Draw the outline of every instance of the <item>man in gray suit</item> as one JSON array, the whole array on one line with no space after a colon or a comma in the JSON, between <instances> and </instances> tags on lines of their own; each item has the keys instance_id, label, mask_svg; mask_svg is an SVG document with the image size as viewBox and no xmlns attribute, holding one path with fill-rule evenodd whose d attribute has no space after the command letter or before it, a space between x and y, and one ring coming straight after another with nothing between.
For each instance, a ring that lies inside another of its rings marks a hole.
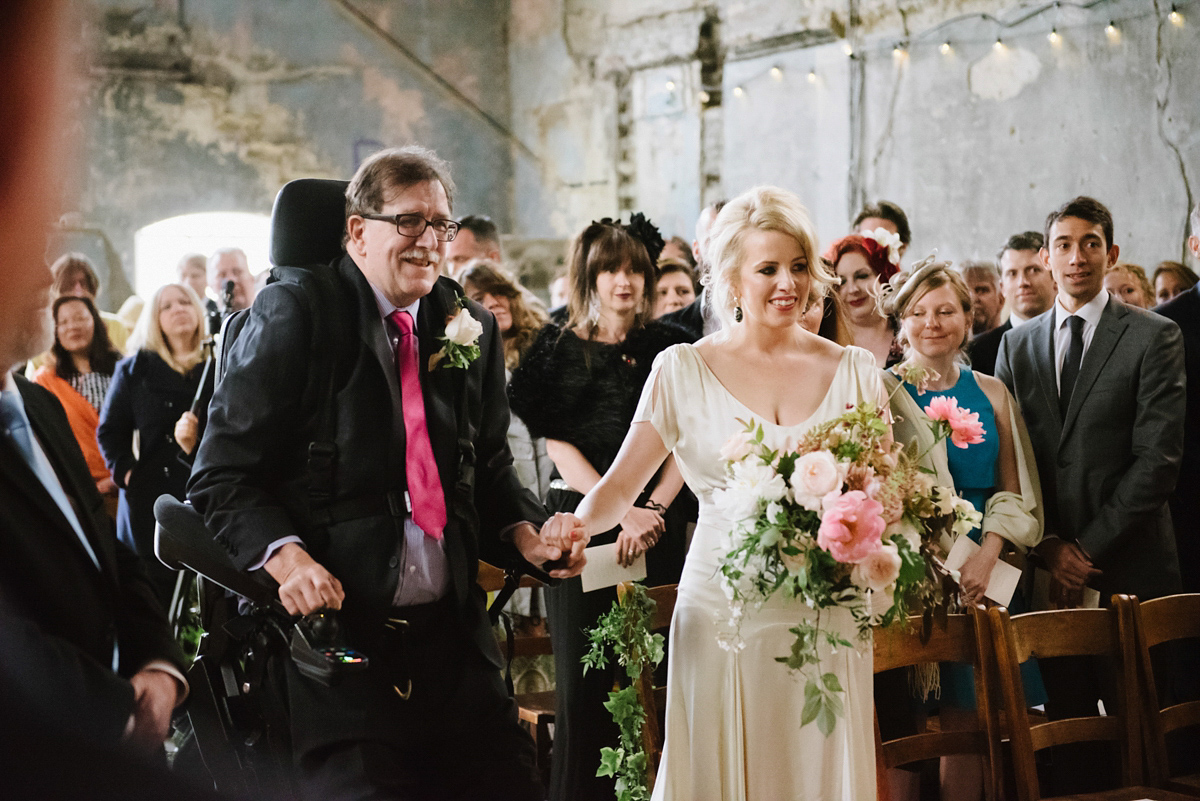
<instances>
[{"instance_id":1,"label":"man in gray suit","mask_svg":"<svg viewBox=\"0 0 1200 801\"><path fill-rule=\"evenodd\" d=\"M1015 397L1028 428L1042 484L1046 514L1046 537L1036 554L1051 573L1051 600L1059 605L1077 606L1086 583L1098 590L1105 605L1114 593L1130 593L1144 599L1180 592L1180 575L1168 501L1175 486L1181 461L1185 410L1184 350L1179 325L1160 316L1123 304L1103 290L1104 272L1118 260L1111 215L1101 202L1080 196L1048 215L1042 258L1058 285L1054 307L1002 337L995 372ZM1102 694L1091 666L1049 659L1041 664L1048 695L1047 714L1053 719L1096 712L1096 699ZM1085 776L1087 770L1073 771L1064 764L1068 780Z\"/></svg>"}]
</instances>

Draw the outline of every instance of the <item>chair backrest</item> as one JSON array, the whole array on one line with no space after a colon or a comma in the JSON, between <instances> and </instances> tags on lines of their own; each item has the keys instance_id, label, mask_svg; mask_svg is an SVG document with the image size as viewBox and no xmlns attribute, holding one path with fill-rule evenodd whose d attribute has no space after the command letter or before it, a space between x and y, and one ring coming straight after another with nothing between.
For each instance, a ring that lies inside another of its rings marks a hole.
<instances>
[{"instance_id":1,"label":"chair backrest","mask_svg":"<svg viewBox=\"0 0 1200 801\"><path fill-rule=\"evenodd\" d=\"M637 695L645 713L642 729L643 746L647 755L647 768L648 788L653 789L662 750L663 742L660 710L665 709L666 687L655 687L653 667L646 666L636 682ZM646 595L655 602L655 609L648 626L651 632L659 632L669 628L677 600L677 584L646 587ZM632 590L634 582L626 581L618 585L618 601L623 604L627 596Z\"/></svg>"},{"instance_id":2,"label":"chair backrest","mask_svg":"<svg viewBox=\"0 0 1200 801\"><path fill-rule=\"evenodd\" d=\"M1017 791L1019 801L1037 801L1041 798L1035 760L1036 752L1053 746L1100 741L1116 742L1120 749L1122 786L1138 785L1142 781L1140 715L1136 698L1136 673L1133 669L1134 630L1128 606L1116 603L1111 609L1064 609L1029 613L1010 618L1007 608L995 607L988 611L1004 709L1007 719ZM1068 656L1102 656L1112 668L1117 694L1115 709L1105 709L1106 714L1062 719L1033 724L1029 715L1019 665L1031 658L1047 659Z\"/></svg>"},{"instance_id":3,"label":"chair backrest","mask_svg":"<svg viewBox=\"0 0 1200 801\"><path fill-rule=\"evenodd\" d=\"M979 754L985 758L985 797L990 801L998 798L1001 784L1001 765L998 722L996 711L990 637L983 611L971 606L966 614L948 615L945 627L935 624L927 640L922 641L920 618L913 618L907 624L874 629L874 673L928 663L954 662L973 666L977 702L976 726L968 729L926 732L900 737L883 743L876 715L876 748L882 776L886 770L918 761L959 754Z\"/></svg>"},{"instance_id":4,"label":"chair backrest","mask_svg":"<svg viewBox=\"0 0 1200 801\"><path fill-rule=\"evenodd\" d=\"M1139 684L1147 742L1148 784L1161 787L1171 779L1166 738L1167 734L1176 730L1200 725L1200 700L1183 701L1163 708L1159 699L1157 684L1149 649L1164 643L1185 639L1200 638L1200 594L1193 593L1162 597L1138 603L1136 598L1127 598L1136 631ZM1192 680L1200 682L1200 677L1190 676Z\"/></svg>"},{"instance_id":5,"label":"chair backrest","mask_svg":"<svg viewBox=\"0 0 1200 801\"><path fill-rule=\"evenodd\" d=\"M328 264L343 253L342 238L345 227L345 192L349 182L337 180L307 178L290 181L278 192L272 211L270 243L270 258L273 265L299 267Z\"/></svg>"}]
</instances>

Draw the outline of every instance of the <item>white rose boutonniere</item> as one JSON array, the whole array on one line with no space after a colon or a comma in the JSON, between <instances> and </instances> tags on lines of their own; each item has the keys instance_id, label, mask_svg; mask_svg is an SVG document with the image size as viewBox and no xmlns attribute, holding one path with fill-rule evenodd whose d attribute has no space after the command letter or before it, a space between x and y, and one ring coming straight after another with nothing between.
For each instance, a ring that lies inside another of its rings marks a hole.
<instances>
[{"instance_id":1,"label":"white rose boutonniere","mask_svg":"<svg viewBox=\"0 0 1200 801\"><path fill-rule=\"evenodd\" d=\"M430 372L439 366L465 368L481 355L478 340L483 330L482 324L471 315L464 300L460 298L458 312L447 319L444 336L438 338L445 343L441 350L431 356L428 365Z\"/></svg>"}]
</instances>

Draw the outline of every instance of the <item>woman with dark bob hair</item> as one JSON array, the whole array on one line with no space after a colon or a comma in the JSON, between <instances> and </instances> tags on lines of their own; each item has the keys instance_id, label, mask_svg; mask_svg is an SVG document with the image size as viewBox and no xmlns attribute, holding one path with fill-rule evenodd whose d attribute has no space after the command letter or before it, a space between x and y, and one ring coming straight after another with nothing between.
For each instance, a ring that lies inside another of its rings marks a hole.
<instances>
[{"instance_id":1,"label":"woman with dark bob hair","mask_svg":"<svg viewBox=\"0 0 1200 801\"><path fill-rule=\"evenodd\" d=\"M110 505L110 512L115 513L115 498L117 490L95 437L100 413L121 354L112 344L100 313L90 298L65 295L54 300L52 310L55 326L55 338L51 350L52 363L40 367L32 376L32 380L52 392L63 406L73 434L78 442L99 492L114 501Z\"/></svg>"},{"instance_id":2,"label":"woman with dark bob hair","mask_svg":"<svg viewBox=\"0 0 1200 801\"><path fill-rule=\"evenodd\" d=\"M655 263L663 244L657 230L638 214L626 225L606 219L588 226L575 241L569 265L569 317L564 327L546 325L513 375L509 390L512 409L526 422L533 437L544 437L557 472L545 502L551 511L572 511L613 462L632 421L640 393L656 356L668 347L691 339L685 330L652 319L655 296ZM577 576L547 590L548 618L555 656L557 705L550 796L554 801L580 801L613 798L614 781L596 776L602 746L616 747L619 733L604 705L615 678L611 670L591 670L584 676L581 660L589 645L586 633L616 600L614 587L585 593ZM617 526L597 536L596 544L616 543L618 561L629 565L646 553L647 584L677 583L683 563L688 512L686 500L674 503L683 481L672 459L651 479L635 505Z\"/></svg>"}]
</instances>

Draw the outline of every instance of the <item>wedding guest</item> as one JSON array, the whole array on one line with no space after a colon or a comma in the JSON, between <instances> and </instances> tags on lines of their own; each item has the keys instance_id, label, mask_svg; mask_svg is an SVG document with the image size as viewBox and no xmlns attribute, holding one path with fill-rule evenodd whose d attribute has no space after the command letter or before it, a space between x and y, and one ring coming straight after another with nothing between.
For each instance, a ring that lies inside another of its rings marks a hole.
<instances>
[{"instance_id":1,"label":"wedding guest","mask_svg":"<svg viewBox=\"0 0 1200 801\"><path fill-rule=\"evenodd\" d=\"M446 253L443 262L443 268L447 274L453 276L470 262L477 259L485 260L495 263L503 263L503 255L499 229L489 216L481 215L466 215L458 221L459 227L458 232L454 239L446 243Z\"/></svg>"},{"instance_id":2,"label":"wedding guest","mask_svg":"<svg viewBox=\"0 0 1200 801\"><path fill-rule=\"evenodd\" d=\"M32 376L33 381L49 390L63 406L71 431L79 445L98 491L115 502L109 505L109 512L114 512L117 489L99 447L96 436L99 414L111 383L116 364L122 357L109 341L107 330L93 302L88 297L64 296L57 297L52 306L55 328L55 339L51 348L52 362L38 369Z\"/></svg>"},{"instance_id":3,"label":"wedding guest","mask_svg":"<svg viewBox=\"0 0 1200 801\"><path fill-rule=\"evenodd\" d=\"M1128 305L1146 309L1154 305L1154 291L1143 268L1139 265L1127 263L1118 263L1107 270L1104 277L1104 288L1115 297Z\"/></svg>"},{"instance_id":4,"label":"wedding guest","mask_svg":"<svg viewBox=\"0 0 1200 801\"><path fill-rule=\"evenodd\" d=\"M1001 284L1001 274L996 264L990 261L976 260L967 260L959 264L959 271L970 291L972 299L972 331L975 336L998 327L1002 322L1005 299Z\"/></svg>"},{"instance_id":5,"label":"wedding guest","mask_svg":"<svg viewBox=\"0 0 1200 801\"><path fill-rule=\"evenodd\" d=\"M906 214L900 206L887 200L879 200L863 207L856 216L851 229L862 236L881 228L899 237L898 255L902 257L911 242L911 228Z\"/></svg>"},{"instance_id":6,"label":"wedding guest","mask_svg":"<svg viewBox=\"0 0 1200 801\"><path fill-rule=\"evenodd\" d=\"M575 241L570 262L570 318L564 327L544 326L508 387L512 410L525 421L534 437L544 437L557 470L545 503L550 511L572 511L612 464L631 423L639 395L656 356L668 346L691 339L685 331L652 318L656 260L663 243L656 230L639 213L626 225L608 220L589 225ZM614 780L595 776L601 747L616 747L619 735L611 715L604 707L615 676L611 671L593 670L584 675L581 660L589 645L586 633L617 599L613 586L584 594L580 578L570 578L547 590L548 617L556 668L556 716L550 794L552 801L583 801L613 798ZM687 515L682 502L674 503L683 481L672 460L647 485L638 504L622 517L620 525L596 537L596 543L616 543L619 561L628 565L645 553L648 585L678 582L684 557Z\"/></svg>"},{"instance_id":7,"label":"wedding guest","mask_svg":"<svg viewBox=\"0 0 1200 801\"><path fill-rule=\"evenodd\" d=\"M1162 304L1195 285L1200 278L1182 263L1174 261L1163 261L1155 268L1152 279L1156 304Z\"/></svg>"},{"instance_id":8,"label":"wedding guest","mask_svg":"<svg viewBox=\"0 0 1200 801\"><path fill-rule=\"evenodd\" d=\"M65 295L88 298L95 304L100 293L99 279L95 269L90 260L82 253L72 252L61 255L52 265L51 269L54 279L53 291L56 296ZM110 343L119 351L124 352L130 332L121 319L114 314L101 311L100 315L108 331Z\"/></svg>"},{"instance_id":9,"label":"wedding guest","mask_svg":"<svg viewBox=\"0 0 1200 801\"><path fill-rule=\"evenodd\" d=\"M677 236L672 236L665 244L662 252L659 258L660 263L663 259L672 259L681 260L687 263L688 267L694 271L696 265L695 258L692 247L683 237Z\"/></svg>"},{"instance_id":10,"label":"wedding guest","mask_svg":"<svg viewBox=\"0 0 1200 801\"><path fill-rule=\"evenodd\" d=\"M1016 404L1001 381L975 372L965 364L964 351L970 335L975 300L964 278L946 263L927 259L892 279L883 307L900 322L900 338L907 356L905 363L884 375L893 403L893 432L898 442L916 442L916 453L924 454L940 485L952 488L984 515L981 524L967 535L979 547L960 569L961 598L965 604L982 604L992 572L1005 549L1026 552L1042 539L1041 497L1035 460ZM973 673L948 663L940 671L939 713L943 728L969 728L974 723L976 702ZM951 448L947 439L936 440L928 413L936 399L953 399L958 408L976 415L981 426L980 439ZM941 769L942 798L978 798L983 791L983 762L976 754L943 759ZM1021 668L1031 705L1044 704L1044 693L1035 663L1031 661ZM926 374L919 386L897 377L914 366ZM1028 610L1019 594L1004 602L1014 614Z\"/></svg>"},{"instance_id":11,"label":"wedding guest","mask_svg":"<svg viewBox=\"0 0 1200 801\"><path fill-rule=\"evenodd\" d=\"M131 331L135 328L138 320L145 305L144 300L136 295L130 295L122 304L117 311L116 315L126 327Z\"/></svg>"},{"instance_id":12,"label":"wedding guest","mask_svg":"<svg viewBox=\"0 0 1200 801\"><path fill-rule=\"evenodd\" d=\"M658 319L669 313L683 309L695 301L696 297L695 277L692 267L681 258L661 257L657 266L658 272L656 284L657 290L654 318Z\"/></svg>"},{"instance_id":13,"label":"wedding guest","mask_svg":"<svg viewBox=\"0 0 1200 801\"><path fill-rule=\"evenodd\" d=\"M887 234L848 235L834 242L826 252L824 257L840 280L838 295L841 302L839 310L851 341L838 344L853 344L871 352L881 368L901 361L902 351L897 342L895 322L880 310L878 300L881 284L887 282L898 270L900 254L899 240L879 241Z\"/></svg>"},{"instance_id":14,"label":"wedding guest","mask_svg":"<svg viewBox=\"0 0 1200 801\"><path fill-rule=\"evenodd\" d=\"M169 283L156 292L130 340L132 354L118 363L100 418L97 434L100 447L120 493L117 524L119 539L144 558L160 601L165 605L171 601L176 575L155 558L153 548L155 522L152 504L164 493L183 500L190 471L190 462L206 418L214 377L211 369L207 374L196 414L191 411L204 371L205 311L191 288ZM135 432L139 439L136 453L133 445Z\"/></svg>"},{"instance_id":15,"label":"wedding guest","mask_svg":"<svg viewBox=\"0 0 1200 801\"><path fill-rule=\"evenodd\" d=\"M1053 305L1056 289L1053 277L1042 262L1040 252L1044 244L1044 237L1040 232L1027 231L1010 237L997 256L1001 272L1000 287L1010 306L1010 315L1003 324L973 338L968 347L972 370L988 375L993 375L1000 342L1006 332L1045 312Z\"/></svg>"},{"instance_id":16,"label":"wedding guest","mask_svg":"<svg viewBox=\"0 0 1200 801\"><path fill-rule=\"evenodd\" d=\"M1111 212L1093 197L1077 197L1048 215L1042 257L1056 279L1058 292L1053 311L1007 333L1002 340L995 374L1011 391L1029 428L1045 502L1045 537L1036 552L1050 573L1050 602L1067 606L1079 606L1085 585L1096 589L1105 605L1115 593L1133 594L1144 600L1180 591L1180 574L1168 501L1179 475L1185 421L1184 348L1179 326L1160 316L1117 301L1104 291L1104 270L1119 261ZM1041 666L1048 697L1046 712L1051 720L1093 713L1103 692L1094 663L1086 658L1051 660ZM1109 778L1068 754L1056 755L1056 794L1086 791Z\"/></svg>"},{"instance_id":17,"label":"wedding guest","mask_svg":"<svg viewBox=\"0 0 1200 801\"><path fill-rule=\"evenodd\" d=\"M539 303L530 302L516 280L494 261L477 260L469 263L456 277L469 298L479 303L495 317L504 344L506 377L510 379L541 330L549 321L547 313ZM511 414L508 434L508 442L521 483L541 498L546 498L553 470L553 463L547 454L545 438L533 438L519 416Z\"/></svg>"}]
</instances>

